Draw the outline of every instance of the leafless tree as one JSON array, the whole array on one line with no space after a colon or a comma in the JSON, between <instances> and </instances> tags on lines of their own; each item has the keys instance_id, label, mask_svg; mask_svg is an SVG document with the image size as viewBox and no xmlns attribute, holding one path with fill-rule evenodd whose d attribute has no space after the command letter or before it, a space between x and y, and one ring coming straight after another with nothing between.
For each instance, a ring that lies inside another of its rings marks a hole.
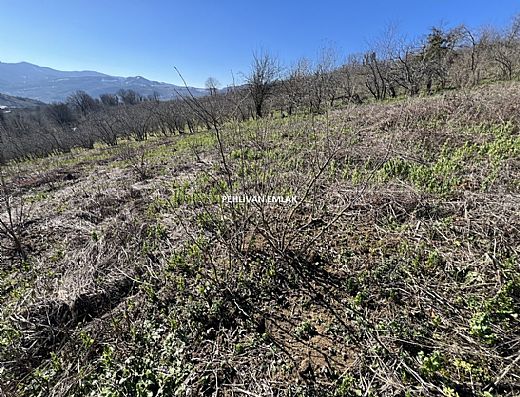
<instances>
[{"instance_id":1,"label":"leafless tree","mask_svg":"<svg viewBox=\"0 0 520 397\"><path fill-rule=\"evenodd\" d=\"M395 26L390 25L385 30L377 39L372 42L369 50L364 54L362 62L364 73L365 86L370 94L377 100L382 100L388 97L395 97L397 92L392 74L392 66L395 64L399 46L401 39Z\"/></svg>"},{"instance_id":2,"label":"leafless tree","mask_svg":"<svg viewBox=\"0 0 520 397\"><path fill-rule=\"evenodd\" d=\"M117 109L106 108L90 115L83 125L83 130L87 134L104 143L110 146L116 146L118 138L122 136L124 132L123 130L121 120L116 117Z\"/></svg>"},{"instance_id":3,"label":"leafless tree","mask_svg":"<svg viewBox=\"0 0 520 397\"><path fill-rule=\"evenodd\" d=\"M362 100L359 94L359 77L362 76L362 62L358 56L354 55L350 55L344 64L336 71L337 75L336 81L338 83L341 94L339 98L358 104L362 103Z\"/></svg>"},{"instance_id":4,"label":"leafless tree","mask_svg":"<svg viewBox=\"0 0 520 397\"><path fill-rule=\"evenodd\" d=\"M513 19L512 25L502 34L496 32L494 35L491 47L493 57L498 66L500 73L500 77L510 80L514 77L515 71L520 61L519 50L520 52L520 14Z\"/></svg>"},{"instance_id":5,"label":"leafless tree","mask_svg":"<svg viewBox=\"0 0 520 397\"><path fill-rule=\"evenodd\" d=\"M140 102L142 101L142 97L135 91L130 89L126 90L127 89L122 89L118 91L118 95L123 103L123 104L128 105L135 105Z\"/></svg>"},{"instance_id":6,"label":"leafless tree","mask_svg":"<svg viewBox=\"0 0 520 397\"><path fill-rule=\"evenodd\" d=\"M74 114L69 106L65 103L55 103L48 105L45 109L47 116L50 120L56 124L61 127L69 126L77 120Z\"/></svg>"},{"instance_id":7,"label":"leafless tree","mask_svg":"<svg viewBox=\"0 0 520 397\"><path fill-rule=\"evenodd\" d=\"M0 166L6 163L7 157L5 151L5 149L7 145L8 136L7 135L7 127L5 117L2 111L0 111Z\"/></svg>"},{"instance_id":8,"label":"leafless tree","mask_svg":"<svg viewBox=\"0 0 520 397\"><path fill-rule=\"evenodd\" d=\"M389 61L391 62L390 67L389 81L402 88L409 95L413 96L418 94L422 83L424 73L423 62L421 61L421 57L415 50L414 46L410 44L404 43L395 49L394 57ZM391 92L391 96L395 96L396 92Z\"/></svg>"},{"instance_id":9,"label":"leafless tree","mask_svg":"<svg viewBox=\"0 0 520 397\"><path fill-rule=\"evenodd\" d=\"M27 217L27 209L24 204L24 200L20 198L17 205L10 189L8 189L3 171L0 167L0 236L11 242L11 247L0 245L2 249L14 252L21 260L27 259L27 255L26 248L22 241L21 232Z\"/></svg>"},{"instance_id":10,"label":"leafless tree","mask_svg":"<svg viewBox=\"0 0 520 397\"><path fill-rule=\"evenodd\" d=\"M276 58L266 52L253 54L253 59L249 75L247 75L246 80L249 91L254 104L255 112L256 117L261 118L264 114L264 105L267 99L271 96L274 85L279 78L281 69Z\"/></svg>"},{"instance_id":11,"label":"leafless tree","mask_svg":"<svg viewBox=\"0 0 520 397\"><path fill-rule=\"evenodd\" d=\"M333 73L337 70L337 56L336 51L332 48L325 48L320 51L317 61L310 79L310 107L313 112L320 113L325 105L333 106L334 102L339 95L339 87L337 77L337 73Z\"/></svg>"},{"instance_id":12,"label":"leafless tree","mask_svg":"<svg viewBox=\"0 0 520 397\"><path fill-rule=\"evenodd\" d=\"M284 101L290 115L297 109L302 107L305 102L305 99L308 94L307 84L311 73L311 65L309 60L305 58L301 58L296 63L289 71L282 83L284 97Z\"/></svg>"},{"instance_id":13,"label":"leafless tree","mask_svg":"<svg viewBox=\"0 0 520 397\"><path fill-rule=\"evenodd\" d=\"M67 102L74 110L84 117L91 112L95 111L95 110L99 109L100 105L97 101L84 91L77 91L68 97Z\"/></svg>"},{"instance_id":14,"label":"leafless tree","mask_svg":"<svg viewBox=\"0 0 520 397\"><path fill-rule=\"evenodd\" d=\"M117 95L113 94L101 94L100 96L100 100L103 105L106 106L116 106L119 104L119 100Z\"/></svg>"},{"instance_id":15,"label":"leafless tree","mask_svg":"<svg viewBox=\"0 0 520 397\"><path fill-rule=\"evenodd\" d=\"M473 85L479 83L481 79L483 59L488 40L488 36L484 30L473 31L468 27L462 24L458 29L460 34L459 55L455 66L451 72L457 86L461 86L466 83Z\"/></svg>"},{"instance_id":16,"label":"leafless tree","mask_svg":"<svg viewBox=\"0 0 520 397\"><path fill-rule=\"evenodd\" d=\"M383 60L379 59L376 52L372 51L364 55L363 64L365 68L365 86L373 97L377 100L381 100L386 98L388 91L387 77L384 71L386 67Z\"/></svg>"},{"instance_id":17,"label":"leafless tree","mask_svg":"<svg viewBox=\"0 0 520 397\"><path fill-rule=\"evenodd\" d=\"M116 118L124 130L126 135L133 136L136 140L141 141L146 140L156 124L155 110L155 102L143 102L132 107L128 105L118 107L116 110Z\"/></svg>"},{"instance_id":18,"label":"leafless tree","mask_svg":"<svg viewBox=\"0 0 520 397\"><path fill-rule=\"evenodd\" d=\"M205 83L205 86L211 96L216 95L217 92L220 86L220 83L216 78L212 77L208 77L208 78Z\"/></svg>"}]
</instances>

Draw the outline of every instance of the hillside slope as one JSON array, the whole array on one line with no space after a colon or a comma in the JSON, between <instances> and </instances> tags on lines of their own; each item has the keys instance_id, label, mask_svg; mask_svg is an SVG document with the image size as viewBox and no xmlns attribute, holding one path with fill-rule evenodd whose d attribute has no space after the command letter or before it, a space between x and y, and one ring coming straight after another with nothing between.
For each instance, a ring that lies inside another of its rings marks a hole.
<instances>
[{"instance_id":1,"label":"hillside slope","mask_svg":"<svg viewBox=\"0 0 520 397\"><path fill-rule=\"evenodd\" d=\"M25 98L19 97L15 97L8 95L0 93L0 107L7 109L22 108L30 108L45 105L41 102L36 100Z\"/></svg>"},{"instance_id":2,"label":"hillside slope","mask_svg":"<svg viewBox=\"0 0 520 397\"><path fill-rule=\"evenodd\" d=\"M20 199L26 203L15 229L20 246L8 235L0 235L2 250L0 292L0 386L6 395L41 396L209 395L300 396L518 396L520 392L519 370L520 310L520 83L505 83L429 97L347 107L319 116L299 115L227 125L220 135L211 132L156 138L141 143L126 141L113 148L101 147L6 166L6 192L13 197L11 211L18 212ZM223 195L297 197L297 203L230 204L221 200Z\"/></svg>"}]
</instances>

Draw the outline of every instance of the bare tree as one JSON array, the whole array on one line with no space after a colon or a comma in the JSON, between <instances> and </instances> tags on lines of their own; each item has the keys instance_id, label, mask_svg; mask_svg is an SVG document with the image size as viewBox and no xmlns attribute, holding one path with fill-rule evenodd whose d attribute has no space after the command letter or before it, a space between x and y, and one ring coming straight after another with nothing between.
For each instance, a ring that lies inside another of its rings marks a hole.
<instances>
[{"instance_id":1,"label":"bare tree","mask_svg":"<svg viewBox=\"0 0 520 397\"><path fill-rule=\"evenodd\" d=\"M520 14L513 19L513 21L511 25L503 34L495 33L492 45L492 51L493 57L498 66L500 73L500 77L508 80L512 79L519 62L520 40Z\"/></svg>"},{"instance_id":2,"label":"bare tree","mask_svg":"<svg viewBox=\"0 0 520 397\"><path fill-rule=\"evenodd\" d=\"M316 64L309 80L309 89L310 97L309 99L311 111L319 113L322 112L325 106L334 106L335 101L342 96L341 89L341 71L338 66L338 57L336 49L329 47L321 49Z\"/></svg>"},{"instance_id":3,"label":"bare tree","mask_svg":"<svg viewBox=\"0 0 520 397\"><path fill-rule=\"evenodd\" d=\"M6 122L5 117L2 111L0 109L0 166L6 163L7 157L5 150L7 143L8 138L7 135L7 126Z\"/></svg>"},{"instance_id":4,"label":"bare tree","mask_svg":"<svg viewBox=\"0 0 520 397\"><path fill-rule=\"evenodd\" d=\"M117 108L116 118L121 125L126 135L133 136L136 140L141 141L146 140L151 132L153 131L156 121L155 113L154 109L156 104L152 102L144 102L134 106L125 105Z\"/></svg>"},{"instance_id":5,"label":"bare tree","mask_svg":"<svg viewBox=\"0 0 520 397\"><path fill-rule=\"evenodd\" d=\"M121 120L116 117L117 110L109 108L107 108L98 112L91 114L83 125L83 129L87 134L104 143L110 146L115 146L119 137L123 135L123 130Z\"/></svg>"},{"instance_id":6,"label":"bare tree","mask_svg":"<svg viewBox=\"0 0 520 397\"><path fill-rule=\"evenodd\" d=\"M391 58L389 68L390 72L389 77L389 81L402 88L408 95L413 96L418 94L422 83L424 71L423 64L421 61L421 56L415 50L413 45L406 43L402 43L394 49L393 57ZM396 93L391 91L391 95L392 97L396 96Z\"/></svg>"},{"instance_id":7,"label":"bare tree","mask_svg":"<svg viewBox=\"0 0 520 397\"><path fill-rule=\"evenodd\" d=\"M390 25L385 30L371 45L370 50L365 53L363 57L363 65L365 85L371 95L377 100L382 100L389 96L394 98L397 94L394 80L392 74L392 66L395 64L400 45L400 41L405 41L399 36L395 26Z\"/></svg>"},{"instance_id":8,"label":"bare tree","mask_svg":"<svg viewBox=\"0 0 520 397\"><path fill-rule=\"evenodd\" d=\"M67 102L71 107L84 117L91 112L96 111L100 107L98 102L88 94L84 91L77 91L68 97Z\"/></svg>"},{"instance_id":9,"label":"bare tree","mask_svg":"<svg viewBox=\"0 0 520 397\"><path fill-rule=\"evenodd\" d=\"M76 121L76 118L70 108L66 103L54 103L49 105L45 108L45 112L50 120L62 128L70 125Z\"/></svg>"},{"instance_id":10,"label":"bare tree","mask_svg":"<svg viewBox=\"0 0 520 397\"><path fill-rule=\"evenodd\" d=\"M264 111L264 105L267 99L271 96L274 85L277 81L280 75L280 67L276 58L265 52L253 54L253 59L250 72L246 79L250 94L254 104L255 112L256 117L260 118L263 117Z\"/></svg>"},{"instance_id":11,"label":"bare tree","mask_svg":"<svg viewBox=\"0 0 520 397\"><path fill-rule=\"evenodd\" d=\"M26 249L22 241L21 234L23 226L27 219L27 210L24 205L24 201L21 197L17 206L13 197L7 186L3 171L4 170L0 169L0 236L11 242L12 247L0 245L0 248L14 252L22 260L28 259Z\"/></svg>"},{"instance_id":12,"label":"bare tree","mask_svg":"<svg viewBox=\"0 0 520 397\"><path fill-rule=\"evenodd\" d=\"M465 83L468 83L472 85L480 83L481 77L481 69L483 61L483 58L488 37L485 31L473 31L465 25L462 25L458 28L460 33L460 44L458 62L452 73L456 79L456 84L460 86Z\"/></svg>"},{"instance_id":13,"label":"bare tree","mask_svg":"<svg viewBox=\"0 0 520 397\"><path fill-rule=\"evenodd\" d=\"M381 100L386 98L388 91L388 83L386 75L384 71L386 67L383 61L379 59L376 52L372 51L364 55L363 64L366 70L365 77L365 86L373 97L377 100Z\"/></svg>"},{"instance_id":14,"label":"bare tree","mask_svg":"<svg viewBox=\"0 0 520 397\"><path fill-rule=\"evenodd\" d=\"M100 97L101 103L105 106L116 106L119 104L119 100L117 95L113 94L109 94L107 93L105 94L101 94Z\"/></svg>"},{"instance_id":15,"label":"bare tree","mask_svg":"<svg viewBox=\"0 0 520 397\"><path fill-rule=\"evenodd\" d=\"M127 89L122 89L118 91L119 98L120 97L123 104L128 105L134 105L142 101L142 97L135 91L130 89L126 90Z\"/></svg>"},{"instance_id":16,"label":"bare tree","mask_svg":"<svg viewBox=\"0 0 520 397\"><path fill-rule=\"evenodd\" d=\"M151 94L146 97L146 100L158 103L160 100L161 96L158 91L154 90Z\"/></svg>"},{"instance_id":17,"label":"bare tree","mask_svg":"<svg viewBox=\"0 0 520 397\"><path fill-rule=\"evenodd\" d=\"M347 59L344 65L335 71L336 75L335 81L338 85L340 93L339 99L346 100L358 104L362 103L362 100L358 92L358 79L357 77L361 75L362 62L357 55L350 55Z\"/></svg>"},{"instance_id":18,"label":"bare tree","mask_svg":"<svg viewBox=\"0 0 520 397\"><path fill-rule=\"evenodd\" d=\"M307 83L311 73L311 67L310 62L307 58L302 58L290 69L286 78L281 82L284 90L284 100L288 110L289 116L293 113L295 109L302 107L305 102L305 98L308 94Z\"/></svg>"},{"instance_id":19,"label":"bare tree","mask_svg":"<svg viewBox=\"0 0 520 397\"><path fill-rule=\"evenodd\" d=\"M208 77L208 78L205 83L205 86L207 90L208 90L210 95L216 95L217 92L220 86L220 83L216 78L212 77Z\"/></svg>"}]
</instances>

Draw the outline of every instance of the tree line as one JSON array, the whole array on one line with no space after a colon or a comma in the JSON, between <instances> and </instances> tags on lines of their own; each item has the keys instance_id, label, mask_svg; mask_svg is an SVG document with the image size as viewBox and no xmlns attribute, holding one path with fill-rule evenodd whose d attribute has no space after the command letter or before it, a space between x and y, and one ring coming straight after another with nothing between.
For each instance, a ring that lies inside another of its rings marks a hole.
<instances>
[{"instance_id":1,"label":"tree line","mask_svg":"<svg viewBox=\"0 0 520 397\"><path fill-rule=\"evenodd\" d=\"M448 29L437 27L431 29L423 38L408 40L391 27L363 53L340 59L338 52L331 48L322 49L315 60L302 58L289 67L282 67L278 59L267 52L254 53L249 72L245 73L241 84L219 89L219 82L211 76L206 82L207 96L198 98L188 95L162 102L157 94L145 97L132 90L121 90L115 94L103 94L97 99L82 91L76 92L64 102L50 104L36 109L16 110L9 113L0 112L0 163L19 158L46 155L50 153L68 151L75 147L91 148L97 141L112 146L124 137L142 141L152 134L166 135L192 133L204 128L214 128L214 121L245 120L270 116L276 113L283 117L299 112L322 113L328 109L348 103L361 104L368 101L380 101L401 96L431 95L442 90L472 86L488 81L518 79L520 70L520 16L516 16L505 29L485 28L471 29L463 25Z\"/></svg>"}]
</instances>

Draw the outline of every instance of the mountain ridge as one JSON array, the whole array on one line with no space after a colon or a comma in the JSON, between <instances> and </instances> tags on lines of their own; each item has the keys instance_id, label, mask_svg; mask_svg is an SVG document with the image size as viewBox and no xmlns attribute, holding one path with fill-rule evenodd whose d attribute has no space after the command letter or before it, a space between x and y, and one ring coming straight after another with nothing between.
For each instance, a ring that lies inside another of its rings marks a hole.
<instances>
[{"instance_id":1,"label":"mountain ridge","mask_svg":"<svg viewBox=\"0 0 520 397\"><path fill-rule=\"evenodd\" d=\"M94 97L107 93L113 94L122 89L131 89L144 96L156 94L163 100L172 99L187 93L187 88L168 83L150 80L140 76L121 77L90 70L76 71L63 71L26 62L10 63L0 62L0 92L10 96L27 98L47 103L65 101L70 95L79 90L84 91ZM194 95L201 96L206 94L206 89L188 87Z\"/></svg>"}]
</instances>

